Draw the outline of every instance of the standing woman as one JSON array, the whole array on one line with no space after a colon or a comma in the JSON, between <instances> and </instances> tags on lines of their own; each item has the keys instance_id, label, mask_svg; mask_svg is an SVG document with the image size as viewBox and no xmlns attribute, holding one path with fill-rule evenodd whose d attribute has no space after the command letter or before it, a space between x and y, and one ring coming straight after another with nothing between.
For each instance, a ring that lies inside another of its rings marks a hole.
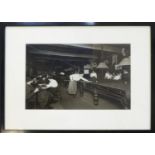
<instances>
[{"instance_id":1,"label":"standing woman","mask_svg":"<svg viewBox=\"0 0 155 155\"><path fill-rule=\"evenodd\" d=\"M93 83L93 95L94 105L98 105L98 101L99 101L97 89L96 86L97 88L96 82L97 84L97 73L93 70L90 75L91 80Z\"/></svg>"},{"instance_id":2,"label":"standing woman","mask_svg":"<svg viewBox=\"0 0 155 155\"><path fill-rule=\"evenodd\" d=\"M96 82L97 80L97 73L93 70L90 75L90 78L92 82Z\"/></svg>"},{"instance_id":3,"label":"standing woman","mask_svg":"<svg viewBox=\"0 0 155 155\"><path fill-rule=\"evenodd\" d=\"M83 76L79 74L77 70L76 69L75 73L70 75L69 78L70 79L68 89L68 94L72 95L76 95L77 93L77 82L81 80L88 82L90 82L88 80L82 77Z\"/></svg>"}]
</instances>

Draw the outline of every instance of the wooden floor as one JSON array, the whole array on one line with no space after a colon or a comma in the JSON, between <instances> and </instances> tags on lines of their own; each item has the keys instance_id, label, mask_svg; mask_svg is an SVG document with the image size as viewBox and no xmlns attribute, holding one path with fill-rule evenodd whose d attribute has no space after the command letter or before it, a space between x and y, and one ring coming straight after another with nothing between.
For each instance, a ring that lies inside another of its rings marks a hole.
<instances>
[{"instance_id":1,"label":"wooden floor","mask_svg":"<svg viewBox=\"0 0 155 155\"><path fill-rule=\"evenodd\" d=\"M52 104L50 105L55 109L122 109L122 107L118 102L101 98L99 98L99 100L98 105L94 105L93 98L92 94L88 93L89 92L84 92L84 93L83 97L80 97L79 91L76 96L68 95L67 90L68 89L63 88L61 89L62 93L61 91L62 96L62 100L59 102Z\"/></svg>"}]
</instances>

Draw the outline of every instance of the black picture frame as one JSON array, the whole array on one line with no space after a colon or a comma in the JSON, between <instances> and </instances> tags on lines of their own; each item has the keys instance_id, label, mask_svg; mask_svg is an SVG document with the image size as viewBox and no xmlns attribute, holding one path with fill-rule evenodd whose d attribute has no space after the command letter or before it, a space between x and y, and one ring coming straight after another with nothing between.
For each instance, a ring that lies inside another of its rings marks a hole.
<instances>
[{"instance_id":1,"label":"black picture frame","mask_svg":"<svg viewBox=\"0 0 155 155\"><path fill-rule=\"evenodd\" d=\"M155 94L154 85L154 80L155 74L153 71L153 67L155 64L154 58L155 54L154 52L155 50L155 23L153 22L104 22L0 22L0 65L0 114L0 132L8 132L5 128L5 97L4 99L5 93L5 28L8 26L57 26L150 26L151 28L151 77L151 126L151 130L24 130L20 131L16 130L10 131L12 132L16 132L35 133L155 133L155 104L154 106L155 99L153 96L154 92Z\"/></svg>"}]
</instances>

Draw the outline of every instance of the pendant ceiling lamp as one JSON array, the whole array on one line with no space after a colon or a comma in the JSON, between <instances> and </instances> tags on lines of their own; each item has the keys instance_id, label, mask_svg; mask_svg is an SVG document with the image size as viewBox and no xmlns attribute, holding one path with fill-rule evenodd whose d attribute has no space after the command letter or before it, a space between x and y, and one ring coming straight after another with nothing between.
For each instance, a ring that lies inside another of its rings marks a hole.
<instances>
[{"instance_id":1,"label":"pendant ceiling lamp","mask_svg":"<svg viewBox=\"0 0 155 155\"><path fill-rule=\"evenodd\" d=\"M120 63L115 66L129 66L130 64L130 55L129 57L123 58Z\"/></svg>"},{"instance_id":2,"label":"pendant ceiling lamp","mask_svg":"<svg viewBox=\"0 0 155 155\"><path fill-rule=\"evenodd\" d=\"M105 62L100 62L97 67L97 69L108 69L109 68L106 64Z\"/></svg>"}]
</instances>

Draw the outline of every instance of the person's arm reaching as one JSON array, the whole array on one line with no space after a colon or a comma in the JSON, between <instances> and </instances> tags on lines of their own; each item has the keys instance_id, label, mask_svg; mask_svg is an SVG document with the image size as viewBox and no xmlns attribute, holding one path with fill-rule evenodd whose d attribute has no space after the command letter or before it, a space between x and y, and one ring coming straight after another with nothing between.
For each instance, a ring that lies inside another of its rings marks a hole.
<instances>
[{"instance_id":1,"label":"person's arm reaching","mask_svg":"<svg viewBox=\"0 0 155 155\"><path fill-rule=\"evenodd\" d=\"M86 82L90 82L90 81L82 77L80 79Z\"/></svg>"}]
</instances>

